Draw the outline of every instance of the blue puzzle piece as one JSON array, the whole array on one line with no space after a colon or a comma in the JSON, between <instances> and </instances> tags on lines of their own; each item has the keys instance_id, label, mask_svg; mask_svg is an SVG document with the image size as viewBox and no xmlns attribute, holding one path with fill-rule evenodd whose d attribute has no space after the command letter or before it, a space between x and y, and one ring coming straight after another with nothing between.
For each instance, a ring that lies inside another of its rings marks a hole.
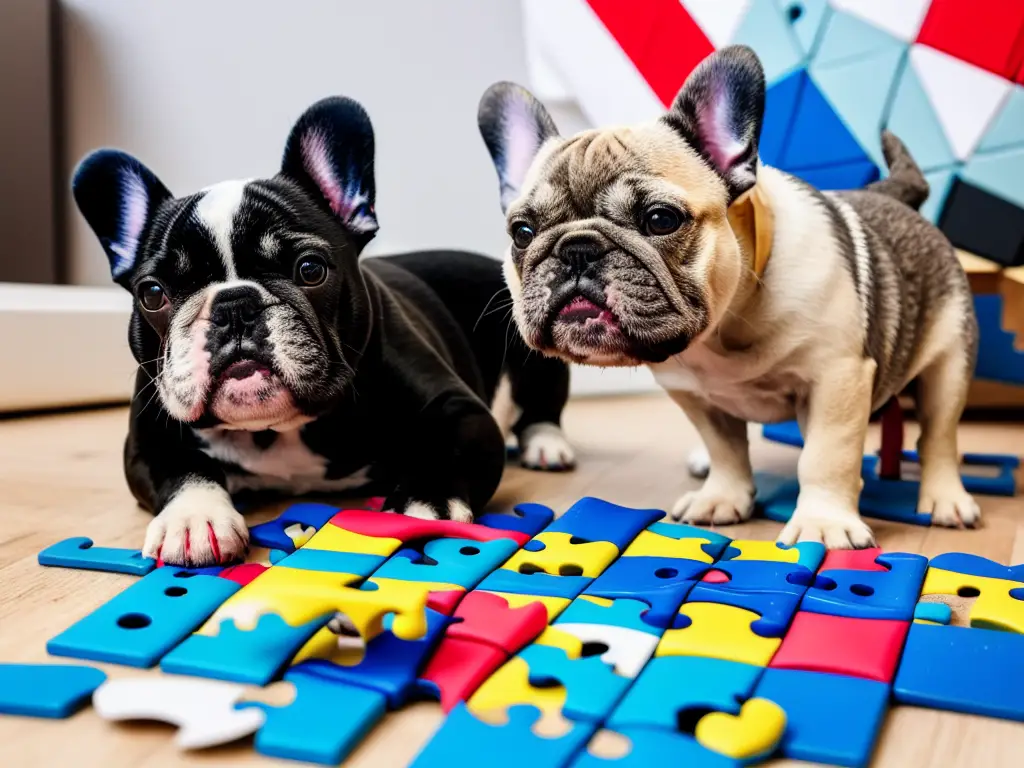
<instances>
[{"instance_id":1,"label":"blue puzzle piece","mask_svg":"<svg viewBox=\"0 0 1024 768\"><path fill-rule=\"evenodd\" d=\"M468 590L476 586L484 577L507 561L518 548L517 542L510 539L499 539L483 542L466 539L445 538L427 542L423 548L424 559L416 550L403 549L389 559L373 574L377 577L411 581L426 581L438 583L456 584Z\"/></svg>"},{"instance_id":2,"label":"blue puzzle piece","mask_svg":"<svg viewBox=\"0 0 1024 768\"><path fill-rule=\"evenodd\" d=\"M570 764L571 768L678 768L683 765L692 768L740 768L743 763L710 750L699 744L693 736L655 728L627 728L617 733L629 740L631 747L629 753L619 758L602 758L585 751Z\"/></svg>"},{"instance_id":3,"label":"blue puzzle piece","mask_svg":"<svg viewBox=\"0 0 1024 768\"><path fill-rule=\"evenodd\" d=\"M615 673L612 667L597 656L575 659L569 659L564 649L534 644L524 649L519 656L530 668L529 680L532 685L538 686L555 682L566 688L566 699L561 712L570 720L600 723L610 714L632 681Z\"/></svg>"},{"instance_id":4,"label":"blue puzzle piece","mask_svg":"<svg viewBox=\"0 0 1024 768\"><path fill-rule=\"evenodd\" d=\"M90 698L94 690L106 680L107 675L102 671L93 667L72 665L54 665L0 664L0 713L4 714L51 718L66 718L82 707Z\"/></svg>"},{"instance_id":5,"label":"blue puzzle piece","mask_svg":"<svg viewBox=\"0 0 1024 768\"><path fill-rule=\"evenodd\" d=\"M374 573L388 559L382 556L360 553L351 553L301 548L276 560L271 556L271 563L279 566L303 570L343 573L366 577Z\"/></svg>"},{"instance_id":6,"label":"blue puzzle piece","mask_svg":"<svg viewBox=\"0 0 1024 768\"><path fill-rule=\"evenodd\" d=\"M1014 384L1024 384L1024 352L1017 351L1014 347L1014 334L1002 328L1003 299L1000 294L983 294L974 296L975 311L980 331L980 339L975 374L977 378Z\"/></svg>"},{"instance_id":7,"label":"blue puzzle piece","mask_svg":"<svg viewBox=\"0 0 1024 768\"><path fill-rule=\"evenodd\" d=\"M781 752L785 757L798 760L857 768L869 765L874 746L888 707L889 686L881 682L849 676L803 671L768 668L764 673L754 692L756 697L775 701L786 713L786 728L781 744Z\"/></svg>"},{"instance_id":8,"label":"blue puzzle piece","mask_svg":"<svg viewBox=\"0 0 1024 768\"><path fill-rule=\"evenodd\" d=\"M554 520L554 512L548 507L540 504L530 503L523 503L515 506L511 512L503 513L487 513L477 519L477 523L494 529L516 531L534 536L540 532Z\"/></svg>"},{"instance_id":9,"label":"blue puzzle piece","mask_svg":"<svg viewBox=\"0 0 1024 768\"><path fill-rule=\"evenodd\" d=\"M84 537L73 537L56 543L41 551L38 556L38 563L42 565L120 573L142 576L148 573L156 567L156 562L153 558L143 557L141 551L123 548L95 547L91 539Z\"/></svg>"},{"instance_id":10,"label":"blue puzzle piece","mask_svg":"<svg viewBox=\"0 0 1024 768\"><path fill-rule=\"evenodd\" d=\"M561 532L590 541L604 541L614 543L621 553L637 535L651 524L663 518L665 514L663 510L631 508L617 505L592 497L585 497L574 504L560 517L546 528L545 532Z\"/></svg>"},{"instance_id":11,"label":"blue puzzle piece","mask_svg":"<svg viewBox=\"0 0 1024 768\"><path fill-rule=\"evenodd\" d=\"M930 566L939 569L988 578L1003 579L1013 581L1024 582L1024 564L1013 566L1005 566L983 557L964 553L946 553L937 556L930 561Z\"/></svg>"},{"instance_id":12,"label":"blue puzzle piece","mask_svg":"<svg viewBox=\"0 0 1024 768\"><path fill-rule=\"evenodd\" d=\"M268 554L268 558L271 565L276 565L289 556L290 553L281 550L271 549ZM315 551L314 549L309 551Z\"/></svg>"},{"instance_id":13,"label":"blue puzzle piece","mask_svg":"<svg viewBox=\"0 0 1024 768\"><path fill-rule=\"evenodd\" d=\"M250 540L251 544L290 553L296 550L292 539L285 533L285 529L299 523L305 528L312 527L318 530L340 511L338 507L326 504L305 502L292 505L283 511L279 518L250 527Z\"/></svg>"},{"instance_id":14,"label":"blue puzzle piece","mask_svg":"<svg viewBox=\"0 0 1024 768\"><path fill-rule=\"evenodd\" d=\"M649 611L651 606L637 595L632 598L608 598L612 600L611 606L603 606L581 598L576 598L560 615L554 625L567 623L608 625L638 630L655 635L661 635L640 617Z\"/></svg>"},{"instance_id":15,"label":"blue puzzle piece","mask_svg":"<svg viewBox=\"0 0 1024 768\"><path fill-rule=\"evenodd\" d=\"M238 708L255 706L266 712L266 721L255 736L255 751L268 756L335 766L342 762L385 713L385 697L380 693L324 678L299 666L287 672L283 679L295 686L295 699L289 706L279 707L258 703L239 703Z\"/></svg>"},{"instance_id":16,"label":"blue puzzle piece","mask_svg":"<svg viewBox=\"0 0 1024 768\"><path fill-rule=\"evenodd\" d=\"M610 599L633 598L645 601L650 607L637 628L653 634L660 634L660 630L669 627L678 615L678 609L698 579L714 565L697 561L655 557L621 557L613 563L585 590L585 594Z\"/></svg>"},{"instance_id":17,"label":"blue puzzle piece","mask_svg":"<svg viewBox=\"0 0 1024 768\"><path fill-rule=\"evenodd\" d=\"M233 620L228 619L221 622L217 636L192 634L163 658L159 667L165 672L259 685L268 684L314 633L328 622L335 612L331 611L305 624L293 627L276 614L261 614L255 628L248 630L238 629Z\"/></svg>"},{"instance_id":18,"label":"blue puzzle piece","mask_svg":"<svg viewBox=\"0 0 1024 768\"><path fill-rule=\"evenodd\" d=\"M1024 698L1019 694L1024 687L1024 635L996 630L914 623L910 627L893 688L894 700L900 703L1024 722Z\"/></svg>"},{"instance_id":19,"label":"blue puzzle piece","mask_svg":"<svg viewBox=\"0 0 1024 768\"><path fill-rule=\"evenodd\" d=\"M751 624L752 631L764 637L782 637L800 606L801 595L793 592L747 592L735 589L723 589L713 583L698 583L687 597L685 603L707 602L733 606L760 614L761 618Z\"/></svg>"},{"instance_id":20,"label":"blue puzzle piece","mask_svg":"<svg viewBox=\"0 0 1024 768\"><path fill-rule=\"evenodd\" d=\"M808 78L807 71L800 69L767 88L765 111L759 143L759 153L762 163L771 166L777 166L781 164L788 140L791 127L802 92Z\"/></svg>"},{"instance_id":21,"label":"blue puzzle piece","mask_svg":"<svg viewBox=\"0 0 1024 768\"><path fill-rule=\"evenodd\" d=\"M814 572L800 564L769 561L743 560L731 560L714 563L713 570L725 573L730 578L724 582L700 582L704 587L749 593L784 592L802 596L814 580Z\"/></svg>"},{"instance_id":22,"label":"blue puzzle piece","mask_svg":"<svg viewBox=\"0 0 1024 768\"><path fill-rule=\"evenodd\" d=\"M818 574L814 583L804 596L800 609L808 612L855 618L908 621L912 619L928 565L928 559L914 554L894 553L879 556L875 562L890 568L887 572L858 570L832 569Z\"/></svg>"},{"instance_id":23,"label":"blue puzzle piece","mask_svg":"<svg viewBox=\"0 0 1024 768\"><path fill-rule=\"evenodd\" d=\"M712 710L738 714L741 702L751 695L763 670L757 666L718 659L692 656L664 656L650 660L609 719L606 726L614 730L635 727L656 727L674 730L678 727L679 714L688 710Z\"/></svg>"},{"instance_id":24,"label":"blue puzzle piece","mask_svg":"<svg viewBox=\"0 0 1024 768\"><path fill-rule=\"evenodd\" d=\"M464 703L459 703L450 713L441 727L412 763L412 768L456 768L463 765L478 765L481 755L486 755L487 768L562 768L580 751L596 730L596 724L587 722L574 722L567 733L557 738L540 737L531 730L541 714L537 707L522 705L508 709L508 723L496 726L483 722L471 714Z\"/></svg>"},{"instance_id":25,"label":"blue puzzle piece","mask_svg":"<svg viewBox=\"0 0 1024 768\"><path fill-rule=\"evenodd\" d=\"M730 538L707 528L694 526L660 522L655 522L647 527L648 532L678 540L687 539L702 539L709 542L701 545L701 549L711 558L716 559L720 557L731 542Z\"/></svg>"},{"instance_id":26,"label":"blue puzzle piece","mask_svg":"<svg viewBox=\"0 0 1024 768\"><path fill-rule=\"evenodd\" d=\"M948 625L952 619L952 609L948 604L942 603L919 602L915 608L913 618L915 620L921 620L934 622L939 624Z\"/></svg>"},{"instance_id":27,"label":"blue puzzle piece","mask_svg":"<svg viewBox=\"0 0 1024 768\"><path fill-rule=\"evenodd\" d=\"M197 628L215 611L217 607L240 588L239 583L214 576L197 575L172 567L156 568L109 601L48 642L47 651L53 655L116 663L136 667L151 667L162 656Z\"/></svg>"},{"instance_id":28,"label":"blue puzzle piece","mask_svg":"<svg viewBox=\"0 0 1024 768\"><path fill-rule=\"evenodd\" d=\"M767 83L773 83L801 65L804 55L789 27L789 22L774 0L753 0L729 43L746 45L756 50L761 61Z\"/></svg>"},{"instance_id":29,"label":"blue puzzle piece","mask_svg":"<svg viewBox=\"0 0 1024 768\"><path fill-rule=\"evenodd\" d=\"M965 488L969 493L987 495L1012 496L1016 495L1015 471L1021 463L1018 456L1007 454L989 454L965 453L961 458L961 467L995 467L1000 471L994 476L976 475L962 470L961 478ZM904 451L904 460L920 463L916 451Z\"/></svg>"},{"instance_id":30,"label":"blue puzzle piece","mask_svg":"<svg viewBox=\"0 0 1024 768\"><path fill-rule=\"evenodd\" d=\"M588 577L552 575L541 572L526 574L500 568L493 571L478 585L477 589L491 591L530 595L561 597L572 599L579 595L594 580Z\"/></svg>"},{"instance_id":31,"label":"blue puzzle piece","mask_svg":"<svg viewBox=\"0 0 1024 768\"><path fill-rule=\"evenodd\" d=\"M450 618L428 608L426 612L427 630L423 637L411 641L398 638L390 630L392 616L387 616L384 622L384 631L367 643L362 661L354 666L343 666L326 659L309 659L294 667L316 677L362 688L384 694L389 709L397 709L402 705L415 685L418 674L425 661L440 640L445 629L450 622Z\"/></svg>"},{"instance_id":32,"label":"blue puzzle piece","mask_svg":"<svg viewBox=\"0 0 1024 768\"><path fill-rule=\"evenodd\" d=\"M810 185L822 190L833 191L859 189L880 178L879 168L869 160L861 160L856 162L806 169L792 170L793 175L797 176Z\"/></svg>"}]
</instances>

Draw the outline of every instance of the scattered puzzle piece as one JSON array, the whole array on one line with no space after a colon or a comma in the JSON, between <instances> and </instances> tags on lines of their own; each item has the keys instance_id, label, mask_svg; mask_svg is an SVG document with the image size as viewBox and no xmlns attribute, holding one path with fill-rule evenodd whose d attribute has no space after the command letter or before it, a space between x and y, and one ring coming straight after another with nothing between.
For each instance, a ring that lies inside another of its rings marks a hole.
<instances>
[{"instance_id":1,"label":"scattered puzzle piece","mask_svg":"<svg viewBox=\"0 0 1024 768\"><path fill-rule=\"evenodd\" d=\"M428 663L419 680L420 689L438 699L443 711L447 713L459 703L467 700L479 687L488 678L510 658L496 647L461 639L445 637Z\"/></svg>"},{"instance_id":2,"label":"scattered puzzle piece","mask_svg":"<svg viewBox=\"0 0 1024 768\"><path fill-rule=\"evenodd\" d=\"M527 543L525 547L514 554L501 568L523 574L543 573L553 576L577 576L593 578L599 575L619 554L614 544L602 541L578 541L571 534L558 532L543 532Z\"/></svg>"},{"instance_id":3,"label":"scattered puzzle piece","mask_svg":"<svg viewBox=\"0 0 1024 768\"><path fill-rule=\"evenodd\" d=\"M874 619L890 619L908 621L912 618L928 566L928 560L920 555L903 554L879 555L876 562L887 569L883 571L851 570L832 570L820 572L804 596L800 610L833 615Z\"/></svg>"},{"instance_id":4,"label":"scattered puzzle piece","mask_svg":"<svg viewBox=\"0 0 1024 768\"><path fill-rule=\"evenodd\" d=\"M730 541L727 537L704 528L659 522L654 522L645 530L640 532L622 555L626 557L656 557L692 560L704 563L712 563L724 552Z\"/></svg>"},{"instance_id":5,"label":"scattered puzzle piece","mask_svg":"<svg viewBox=\"0 0 1024 768\"><path fill-rule=\"evenodd\" d=\"M592 542L609 542L615 545L618 552L624 551L635 537L653 523L664 517L664 511L652 509L637 509L617 505L592 497L585 497L574 504L561 516L545 529L545 533L564 533Z\"/></svg>"},{"instance_id":6,"label":"scattered puzzle piece","mask_svg":"<svg viewBox=\"0 0 1024 768\"><path fill-rule=\"evenodd\" d=\"M391 513L360 510L345 510L334 516L328 524L367 537L382 538L394 538L405 544L418 540L445 538L468 539L480 542L502 539L512 539L522 546L531 538L526 534L515 530L489 528L484 526L447 520L427 520Z\"/></svg>"},{"instance_id":7,"label":"scattered puzzle piece","mask_svg":"<svg viewBox=\"0 0 1024 768\"><path fill-rule=\"evenodd\" d=\"M824 558L827 551L822 543L814 542L803 542L790 546L775 541L737 540L730 542L721 557L722 561L767 561L799 564L812 571L816 571Z\"/></svg>"},{"instance_id":8,"label":"scattered puzzle piece","mask_svg":"<svg viewBox=\"0 0 1024 768\"><path fill-rule=\"evenodd\" d=\"M752 698L743 703L738 714L734 715L726 712L712 712L700 719L695 729L695 737L700 744L715 752L746 762L756 762L771 754L781 740L786 727L786 714L778 704L763 698Z\"/></svg>"},{"instance_id":9,"label":"scattered puzzle piece","mask_svg":"<svg viewBox=\"0 0 1024 768\"><path fill-rule=\"evenodd\" d=\"M256 734L255 747L259 753L269 756L335 766L343 761L370 729L384 716L386 699L383 694L324 677L309 669L295 667L284 675L284 680L295 686L295 698L291 704L282 707L256 703L238 705L242 709L248 707L259 708L267 719Z\"/></svg>"},{"instance_id":10,"label":"scattered puzzle piece","mask_svg":"<svg viewBox=\"0 0 1024 768\"><path fill-rule=\"evenodd\" d=\"M697 656L715 658L758 666L767 666L782 642L779 637L766 637L754 631L761 617L757 613L733 606L714 603L684 603L679 612L691 621L685 628L666 630L655 652L655 657L674 656Z\"/></svg>"},{"instance_id":11,"label":"scattered puzzle piece","mask_svg":"<svg viewBox=\"0 0 1024 768\"><path fill-rule=\"evenodd\" d=\"M800 606L801 595L790 592L750 592L734 589L719 589L714 582L710 583L703 582L695 585L688 595L685 604L696 603L713 603L736 607L759 614L760 618L756 621L758 634L768 637L782 637Z\"/></svg>"},{"instance_id":12,"label":"scattered puzzle piece","mask_svg":"<svg viewBox=\"0 0 1024 768\"><path fill-rule=\"evenodd\" d=\"M661 635L660 630L654 628L641 617L651 609L648 603L635 599L609 599L587 595L582 595L574 600L555 623L556 628L565 623L604 624L637 630L656 636Z\"/></svg>"},{"instance_id":13,"label":"scattered puzzle piece","mask_svg":"<svg viewBox=\"0 0 1024 768\"><path fill-rule=\"evenodd\" d=\"M490 645L510 655L515 654L543 632L548 622L548 613L541 602L532 602L518 608L510 606L508 599L499 595L480 591L474 591L467 594L454 613L455 622L450 625L446 633L448 637Z\"/></svg>"},{"instance_id":14,"label":"scattered puzzle piece","mask_svg":"<svg viewBox=\"0 0 1024 768\"><path fill-rule=\"evenodd\" d=\"M950 606L943 603L937 603L921 602L916 605L913 617L915 623L920 622L947 625L950 623L952 616L952 610Z\"/></svg>"},{"instance_id":15,"label":"scattered puzzle piece","mask_svg":"<svg viewBox=\"0 0 1024 768\"><path fill-rule=\"evenodd\" d=\"M325 525L339 510L337 506L315 503L298 503L288 507L276 519L250 527L250 541L252 545L275 549L289 553L305 545L314 533Z\"/></svg>"},{"instance_id":16,"label":"scattered puzzle piece","mask_svg":"<svg viewBox=\"0 0 1024 768\"><path fill-rule=\"evenodd\" d=\"M594 580L590 577L566 575L551 575L542 571L523 573L505 568L499 568L489 574L479 585L479 589L492 592L563 598L569 601L579 595Z\"/></svg>"},{"instance_id":17,"label":"scattered puzzle piece","mask_svg":"<svg viewBox=\"0 0 1024 768\"><path fill-rule=\"evenodd\" d=\"M750 593L763 592L787 592L801 596L814 581L814 572L800 564L769 561L737 560L717 561L713 568L700 580L704 583L716 584L719 589L737 590Z\"/></svg>"},{"instance_id":18,"label":"scattered puzzle piece","mask_svg":"<svg viewBox=\"0 0 1024 768\"><path fill-rule=\"evenodd\" d=\"M550 508L543 505L531 503L523 503L515 506L510 512L485 514L478 518L477 523L484 526L497 529L517 531L530 536L535 536L551 523L554 518L554 513Z\"/></svg>"},{"instance_id":19,"label":"scattered puzzle piece","mask_svg":"<svg viewBox=\"0 0 1024 768\"><path fill-rule=\"evenodd\" d=\"M254 733L266 721L263 711L257 708L236 709L235 704L239 702L246 690L242 685L187 678L146 676L135 678L121 678L105 682L93 693L93 707L100 716L108 720L156 720L179 726L174 743L182 749L199 749L228 743Z\"/></svg>"},{"instance_id":20,"label":"scattered puzzle piece","mask_svg":"<svg viewBox=\"0 0 1024 768\"><path fill-rule=\"evenodd\" d=\"M369 576L388 560L384 556L358 553L337 552L306 547L275 560L273 553L271 557L271 564L299 570L342 573L363 577Z\"/></svg>"},{"instance_id":21,"label":"scattered puzzle piece","mask_svg":"<svg viewBox=\"0 0 1024 768\"><path fill-rule=\"evenodd\" d=\"M152 667L163 655L191 633L228 598L240 589L238 583L214 576L195 575L185 570L167 567L155 569L109 601L49 641L46 650L53 655L116 663L137 667Z\"/></svg>"},{"instance_id":22,"label":"scattered puzzle piece","mask_svg":"<svg viewBox=\"0 0 1024 768\"><path fill-rule=\"evenodd\" d=\"M1024 575L1024 569L1004 567L984 558L960 554L954 555L943 555L933 559L925 577L921 596L944 594L978 598L970 610L970 626L1024 633L1024 582L1008 578ZM956 567L957 571L945 569Z\"/></svg>"},{"instance_id":23,"label":"scattered puzzle piece","mask_svg":"<svg viewBox=\"0 0 1024 768\"><path fill-rule=\"evenodd\" d=\"M585 594L612 599L641 599L651 607L642 620L655 631L669 626L677 615L679 607L699 579L707 572L710 564L705 562L662 557L631 557L623 556L614 562L585 590Z\"/></svg>"},{"instance_id":24,"label":"scattered puzzle piece","mask_svg":"<svg viewBox=\"0 0 1024 768\"><path fill-rule=\"evenodd\" d=\"M105 681L107 676L103 671L89 666L39 664L0 664L0 713L4 714L51 718L66 718L86 704L95 689Z\"/></svg>"},{"instance_id":25,"label":"scattered puzzle piece","mask_svg":"<svg viewBox=\"0 0 1024 768\"><path fill-rule=\"evenodd\" d=\"M142 576L148 573L156 567L156 562L153 558L143 557L141 551L121 548L95 547L91 539L84 537L76 537L63 540L52 545L41 551L38 556L39 565L111 572Z\"/></svg>"},{"instance_id":26,"label":"scattered puzzle piece","mask_svg":"<svg viewBox=\"0 0 1024 768\"><path fill-rule=\"evenodd\" d=\"M513 556L518 548L516 541L505 539L483 542L466 539L438 539L424 544L422 557L416 551L399 551L379 567L373 576L398 580L440 582L452 584L467 590L473 588L489 573Z\"/></svg>"},{"instance_id":27,"label":"scattered puzzle piece","mask_svg":"<svg viewBox=\"0 0 1024 768\"><path fill-rule=\"evenodd\" d=\"M653 655L659 641L659 636L648 632L629 628L604 624L570 623L558 623L553 629L573 636L580 642L581 648L597 648L604 645L608 649L600 654L600 660L611 666L616 674L629 678L635 678Z\"/></svg>"},{"instance_id":28,"label":"scattered puzzle piece","mask_svg":"<svg viewBox=\"0 0 1024 768\"><path fill-rule=\"evenodd\" d=\"M537 603L543 605L547 613L548 623L552 623L571 602L571 598L567 598L555 596L512 593L508 593L497 591L488 591L487 594L495 594L508 602L510 608L517 608Z\"/></svg>"},{"instance_id":29,"label":"scattered puzzle piece","mask_svg":"<svg viewBox=\"0 0 1024 768\"><path fill-rule=\"evenodd\" d=\"M571 768L677 768L681 766L692 766L702 768L739 768L740 762L713 752L701 745L691 736L655 728L624 728L621 732L599 731L588 745L587 750L571 763ZM609 733L613 739L626 741L623 745L615 744L609 748L603 748L601 737Z\"/></svg>"},{"instance_id":30,"label":"scattered puzzle piece","mask_svg":"<svg viewBox=\"0 0 1024 768\"><path fill-rule=\"evenodd\" d=\"M849 570L886 572L890 570L877 562L877 557L883 553L881 548L876 547L857 550L832 550L828 551L820 567L819 572L823 573L829 570Z\"/></svg>"}]
</instances>

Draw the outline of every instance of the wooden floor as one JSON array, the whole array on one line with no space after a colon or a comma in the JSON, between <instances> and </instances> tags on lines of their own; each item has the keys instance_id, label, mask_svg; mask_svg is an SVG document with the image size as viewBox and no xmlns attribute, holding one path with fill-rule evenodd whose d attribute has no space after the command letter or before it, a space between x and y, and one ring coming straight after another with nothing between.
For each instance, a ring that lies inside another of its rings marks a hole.
<instances>
[{"instance_id":1,"label":"wooden floor","mask_svg":"<svg viewBox=\"0 0 1024 768\"><path fill-rule=\"evenodd\" d=\"M35 561L38 551L58 539L83 534L104 545L140 547L148 516L135 508L122 476L121 454L127 411L119 409L0 422L0 662L46 661L45 641L129 585L132 577L40 567ZM684 471L685 457L695 442L694 432L680 412L662 394L643 397L583 400L572 403L565 418L566 431L579 450L579 470L551 476L510 468L493 506L502 507L521 501L543 502L560 511L585 494L628 505L669 507L681 492L696 485ZM196 765L295 765L258 757L249 742L192 755L179 754L171 744L172 729L163 725L108 725L87 709L65 722L0 717L0 765L16 767L57 766L120 768ZM978 766L997 768L1022 765L1024 725L898 706L890 715L873 765L891 768ZM949 551L972 552L1006 563L1024 563L1024 506L1019 499L983 498L984 527L973 531L953 531L880 523L874 525L880 545L891 551L915 552L930 556ZM377 768L406 765L442 721L435 704L419 704L385 719L347 764ZM961 451L1018 452L1024 443L1024 426L963 425ZM795 471L797 450L763 442L757 435L752 446L754 468ZM780 526L766 520L723 529L734 538L774 538ZM159 674L102 665L112 676ZM253 523L274 515L280 506L253 515ZM338 718L344 717L345 701L337 702ZM960 674L970 674L968 659Z\"/></svg>"}]
</instances>

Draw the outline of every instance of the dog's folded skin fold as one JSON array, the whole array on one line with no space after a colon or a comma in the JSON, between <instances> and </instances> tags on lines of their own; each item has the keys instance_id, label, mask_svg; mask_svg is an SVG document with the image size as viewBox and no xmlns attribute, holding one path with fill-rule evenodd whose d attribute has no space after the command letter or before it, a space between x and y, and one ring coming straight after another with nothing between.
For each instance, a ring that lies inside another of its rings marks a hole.
<instances>
[{"instance_id":1,"label":"dog's folded skin fold","mask_svg":"<svg viewBox=\"0 0 1024 768\"><path fill-rule=\"evenodd\" d=\"M709 56L688 78L667 114L653 122L562 137L542 105L523 88L506 82L493 85L482 98L477 120L496 168L511 242L504 270L520 335L533 348L568 361L599 366L646 364L697 428L708 454L705 485L677 501L672 515L689 523L722 524L748 519L754 493L746 425L798 419L806 441L797 466L801 490L795 514L780 536L781 541L821 541L833 548L868 547L874 538L857 511L862 453L870 414L917 379L922 477L919 505L939 526L975 525L979 507L964 490L959 474L956 433L976 355L977 330L969 284L948 240L916 211L928 195L928 183L900 140L886 131L881 137L890 175L862 190L822 193L789 174L760 164L757 154L765 101L765 77L757 56L746 46L728 46Z\"/></svg>"},{"instance_id":2,"label":"dog's folded skin fold","mask_svg":"<svg viewBox=\"0 0 1024 768\"><path fill-rule=\"evenodd\" d=\"M419 252L361 260L359 254L376 232L373 131L365 111L350 99L328 98L310 107L288 137L280 173L269 179L223 182L178 199L138 160L112 149L93 153L78 167L72 184L76 203L106 252L114 279L137 297L128 336L139 365L124 458L128 484L141 505L157 514L147 532L143 552L172 564L203 565L234 560L245 552L249 532L230 495L240 490L273 490L287 493L360 491L386 494L386 509L421 517L469 521L487 503L500 481L505 461L505 428L518 436L525 456L536 455L538 435L561 447L548 468L573 461L559 426L570 377L565 362L536 355L515 337L503 308L510 302L498 260L456 251Z\"/></svg>"}]
</instances>

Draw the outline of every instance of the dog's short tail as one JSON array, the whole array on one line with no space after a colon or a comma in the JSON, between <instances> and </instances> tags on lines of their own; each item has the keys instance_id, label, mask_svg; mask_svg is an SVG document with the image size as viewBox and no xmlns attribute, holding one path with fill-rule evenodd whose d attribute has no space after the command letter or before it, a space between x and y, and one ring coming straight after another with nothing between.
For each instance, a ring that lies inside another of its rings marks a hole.
<instances>
[{"instance_id":1,"label":"dog's short tail","mask_svg":"<svg viewBox=\"0 0 1024 768\"><path fill-rule=\"evenodd\" d=\"M919 210L929 196L930 187L921 170L902 141L887 129L882 131L882 148L889 171L889 176L868 185L866 189L883 194L901 201L915 210Z\"/></svg>"}]
</instances>

